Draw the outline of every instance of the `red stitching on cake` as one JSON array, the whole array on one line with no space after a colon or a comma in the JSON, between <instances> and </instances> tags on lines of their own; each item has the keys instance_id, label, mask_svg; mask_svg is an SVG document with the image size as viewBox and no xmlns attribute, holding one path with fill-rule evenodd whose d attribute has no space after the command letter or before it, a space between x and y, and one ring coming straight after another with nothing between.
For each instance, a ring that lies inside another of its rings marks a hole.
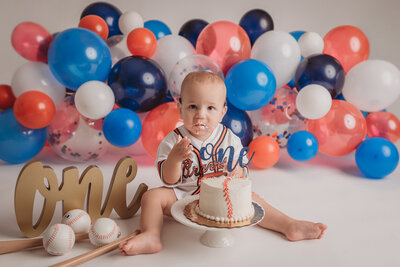
<instances>
[{"instance_id":1,"label":"red stitching on cake","mask_svg":"<svg viewBox=\"0 0 400 267\"><path fill-rule=\"evenodd\" d=\"M66 223L66 224L70 226L70 225L74 223L78 220L83 216L87 214L84 212L80 212L82 213L78 214L78 216L77 216L72 220L71 221Z\"/></svg>"},{"instance_id":2,"label":"red stitching on cake","mask_svg":"<svg viewBox=\"0 0 400 267\"><path fill-rule=\"evenodd\" d=\"M225 200L227 204L228 212L228 219L231 219L233 215L232 202L231 204L230 194L228 186L228 182L231 181L231 177L227 177L224 181L223 184L223 188Z\"/></svg>"},{"instance_id":3,"label":"red stitching on cake","mask_svg":"<svg viewBox=\"0 0 400 267\"><path fill-rule=\"evenodd\" d=\"M115 233L116 229L116 225L114 224L112 231L106 235L101 235L94 231L94 227L91 228L91 231L94 236L99 239L107 239L109 238Z\"/></svg>"},{"instance_id":4,"label":"red stitching on cake","mask_svg":"<svg viewBox=\"0 0 400 267\"><path fill-rule=\"evenodd\" d=\"M57 234L59 229L59 225L57 224L55 224L55 230L48 240L45 244L45 247L47 251L48 246L53 242Z\"/></svg>"}]
</instances>

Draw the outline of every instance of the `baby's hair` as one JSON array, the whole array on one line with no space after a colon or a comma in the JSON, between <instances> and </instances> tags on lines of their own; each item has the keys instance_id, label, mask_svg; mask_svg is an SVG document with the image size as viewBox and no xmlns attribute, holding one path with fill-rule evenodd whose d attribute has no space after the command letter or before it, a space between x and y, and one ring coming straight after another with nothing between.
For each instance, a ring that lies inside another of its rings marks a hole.
<instances>
[{"instance_id":1,"label":"baby's hair","mask_svg":"<svg viewBox=\"0 0 400 267\"><path fill-rule=\"evenodd\" d=\"M219 85L223 86L223 87L226 93L226 89L224 81L221 77L214 73L210 71L195 71L197 72L192 72L187 75L184 79L181 86L181 95L183 94L182 93L186 88L191 86L195 83L203 83L207 82L219 84ZM179 102L182 102L181 97L179 97Z\"/></svg>"}]
</instances>

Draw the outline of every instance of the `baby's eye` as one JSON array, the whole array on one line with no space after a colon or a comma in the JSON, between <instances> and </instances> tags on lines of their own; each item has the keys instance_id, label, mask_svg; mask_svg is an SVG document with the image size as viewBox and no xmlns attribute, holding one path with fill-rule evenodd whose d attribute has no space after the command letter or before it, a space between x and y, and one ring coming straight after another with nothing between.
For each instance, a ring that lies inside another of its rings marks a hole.
<instances>
[{"instance_id":1,"label":"baby's eye","mask_svg":"<svg viewBox=\"0 0 400 267\"><path fill-rule=\"evenodd\" d=\"M189 109L196 109L197 108L196 105L189 105Z\"/></svg>"},{"instance_id":2,"label":"baby's eye","mask_svg":"<svg viewBox=\"0 0 400 267\"><path fill-rule=\"evenodd\" d=\"M214 106L210 106L209 105L208 110L215 110L215 107Z\"/></svg>"}]
</instances>

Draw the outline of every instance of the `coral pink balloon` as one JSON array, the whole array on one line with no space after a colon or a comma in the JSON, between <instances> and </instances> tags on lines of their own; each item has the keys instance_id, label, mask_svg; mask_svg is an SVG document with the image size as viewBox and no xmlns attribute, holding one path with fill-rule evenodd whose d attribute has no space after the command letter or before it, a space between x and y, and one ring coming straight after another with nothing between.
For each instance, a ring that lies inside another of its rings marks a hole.
<instances>
[{"instance_id":1,"label":"coral pink balloon","mask_svg":"<svg viewBox=\"0 0 400 267\"><path fill-rule=\"evenodd\" d=\"M47 55L49 46L53 39L51 35L45 28L38 24L33 22L24 22L17 25L12 32L11 41L15 51L23 57L31 61L47 62Z\"/></svg>"},{"instance_id":2,"label":"coral pink balloon","mask_svg":"<svg viewBox=\"0 0 400 267\"><path fill-rule=\"evenodd\" d=\"M155 108L149 112L143 121L141 137L143 146L146 151L152 158L156 159L157 150L159 145L166 135L182 124L177 107L175 102L169 102L160 105Z\"/></svg>"},{"instance_id":3,"label":"coral pink balloon","mask_svg":"<svg viewBox=\"0 0 400 267\"><path fill-rule=\"evenodd\" d=\"M196 54L203 54L208 56L215 60L219 65L224 73L225 75L232 66L242 60L250 58L251 48L249 37L242 27L232 22L226 21L218 21L206 26L201 32L198 37L196 47Z\"/></svg>"},{"instance_id":4,"label":"coral pink balloon","mask_svg":"<svg viewBox=\"0 0 400 267\"><path fill-rule=\"evenodd\" d=\"M361 112L353 105L345 101L339 100L333 100L330 111L322 118L315 120L308 120L308 130L316 136L319 144L319 151L324 154L331 156L343 156L349 154L357 148L359 144L363 141L367 133L367 127L365 119Z\"/></svg>"},{"instance_id":5,"label":"coral pink balloon","mask_svg":"<svg viewBox=\"0 0 400 267\"><path fill-rule=\"evenodd\" d=\"M368 115L366 119L368 134L369 137L382 137L387 139L393 143L396 143L400 138L400 122L398 118L393 114L389 112L373 112Z\"/></svg>"},{"instance_id":6,"label":"coral pink balloon","mask_svg":"<svg viewBox=\"0 0 400 267\"><path fill-rule=\"evenodd\" d=\"M344 25L335 28L331 30L325 35L324 40L324 48L323 53L330 55L336 58L341 64L346 74L354 65L369 58L369 42L367 38L363 32L359 28L352 26L348 25Z\"/></svg>"}]
</instances>

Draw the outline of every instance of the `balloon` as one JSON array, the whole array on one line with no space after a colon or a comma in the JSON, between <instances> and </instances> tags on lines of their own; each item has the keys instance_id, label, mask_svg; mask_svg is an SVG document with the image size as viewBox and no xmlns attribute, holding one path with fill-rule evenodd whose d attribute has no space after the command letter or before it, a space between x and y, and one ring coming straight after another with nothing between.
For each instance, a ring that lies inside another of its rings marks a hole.
<instances>
[{"instance_id":1,"label":"balloon","mask_svg":"<svg viewBox=\"0 0 400 267\"><path fill-rule=\"evenodd\" d=\"M357 27L348 25L345 25L334 28L327 33L324 38L324 48L323 53L330 55L337 59L340 63L346 73L355 65L369 58L369 42L367 38L363 32Z\"/></svg>"},{"instance_id":2,"label":"balloon","mask_svg":"<svg viewBox=\"0 0 400 267\"><path fill-rule=\"evenodd\" d=\"M54 118L48 129L48 140L53 150L62 158L70 161L79 162L84 162L93 159L97 159L107 152L108 143L103 134L102 127L102 121L100 120L95 121L86 119L79 114L73 102L73 97L69 96L58 107Z\"/></svg>"},{"instance_id":3,"label":"balloon","mask_svg":"<svg viewBox=\"0 0 400 267\"><path fill-rule=\"evenodd\" d=\"M127 46L127 42L126 40L127 38L122 35L115 35L108 39L107 40L107 44L110 50L111 55L112 65L113 66L120 60L124 58L132 55Z\"/></svg>"},{"instance_id":4,"label":"balloon","mask_svg":"<svg viewBox=\"0 0 400 267\"><path fill-rule=\"evenodd\" d=\"M148 155L155 159L156 158L157 150L159 145L166 135L182 124L182 120L180 119L179 112L177 108L176 103L172 102L162 104L150 111L143 121L142 136L143 147L146 151Z\"/></svg>"},{"instance_id":5,"label":"balloon","mask_svg":"<svg viewBox=\"0 0 400 267\"><path fill-rule=\"evenodd\" d=\"M80 19L88 15L95 15L99 16L107 23L109 31L108 37L121 34L121 32L118 25L119 19L121 15L121 11L118 8L111 4L103 2L96 2L89 5L83 10L81 14Z\"/></svg>"},{"instance_id":6,"label":"balloon","mask_svg":"<svg viewBox=\"0 0 400 267\"><path fill-rule=\"evenodd\" d=\"M226 74L225 82L227 89L227 99L236 107L243 110L255 110L267 105L274 95L276 88L275 78L269 67L262 62L254 59L248 59L237 64Z\"/></svg>"},{"instance_id":7,"label":"balloon","mask_svg":"<svg viewBox=\"0 0 400 267\"><path fill-rule=\"evenodd\" d=\"M381 60L368 60L358 64L351 69L346 76L346 78L342 93L345 99L360 109L365 111L372 112L381 110L387 107L396 101L400 94L400 77L399 70L396 66L389 62Z\"/></svg>"},{"instance_id":8,"label":"balloon","mask_svg":"<svg viewBox=\"0 0 400 267\"><path fill-rule=\"evenodd\" d=\"M15 116L19 123L28 128L33 129L39 129L48 126L51 122L54 117L56 109L54 103L49 96L41 92L37 91L27 91L19 96L16 100L14 106L14 112Z\"/></svg>"},{"instance_id":9,"label":"balloon","mask_svg":"<svg viewBox=\"0 0 400 267\"><path fill-rule=\"evenodd\" d=\"M142 130L142 127L140 119L136 113L128 109L124 108L118 108L120 109L113 110L104 120L103 128L104 134L107 140L112 144L119 147L125 147L131 145L136 142L139 138Z\"/></svg>"},{"instance_id":10,"label":"balloon","mask_svg":"<svg viewBox=\"0 0 400 267\"><path fill-rule=\"evenodd\" d=\"M81 28L84 28L92 31L98 34L103 40L107 40L109 32L108 26L104 19L99 16L95 15L87 15L81 19L78 26Z\"/></svg>"},{"instance_id":11,"label":"balloon","mask_svg":"<svg viewBox=\"0 0 400 267\"><path fill-rule=\"evenodd\" d=\"M44 28L40 25L36 23L32 22L24 22L17 25L14 29L12 33L11 39L12 45L17 53L26 59L32 61L47 62L48 57L47 57L49 46L53 39L50 33Z\"/></svg>"},{"instance_id":12,"label":"balloon","mask_svg":"<svg viewBox=\"0 0 400 267\"><path fill-rule=\"evenodd\" d=\"M200 33L209 23L203 20L199 19L192 19L183 24L180 29L178 34L181 36L185 37L186 39L190 41L194 48L195 47L196 47L197 40Z\"/></svg>"},{"instance_id":13,"label":"balloon","mask_svg":"<svg viewBox=\"0 0 400 267\"><path fill-rule=\"evenodd\" d=\"M90 81L81 85L76 92L74 100L76 107L80 114L87 118L96 120L104 117L111 112L114 106L115 100L114 94L111 88L106 84L102 82L96 81Z\"/></svg>"},{"instance_id":14,"label":"balloon","mask_svg":"<svg viewBox=\"0 0 400 267\"><path fill-rule=\"evenodd\" d=\"M131 56L123 59L114 65L108 78L108 83L114 93L116 103L121 107L127 108L137 112L145 112L150 110L162 103L166 95L166 80L162 71L158 65L153 60L135 56Z\"/></svg>"},{"instance_id":15,"label":"balloon","mask_svg":"<svg viewBox=\"0 0 400 267\"><path fill-rule=\"evenodd\" d=\"M183 58L176 63L172 70L168 80L168 88L171 95L175 101L179 101L178 100L180 96L182 82L187 75L192 72L206 70L210 71L216 74L224 80L224 74L219 66L214 60L207 56L196 54L192 54L194 55L189 55Z\"/></svg>"},{"instance_id":16,"label":"balloon","mask_svg":"<svg viewBox=\"0 0 400 267\"><path fill-rule=\"evenodd\" d=\"M292 35L294 37L297 42L301 36L306 32L304 31L291 31L293 32L289 32L291 36Z\"/></svg>"},{"instance_id":17,"label":"balloon","mask_svg":"<svg viewBox=\"0 0 400 267\"><path fill-rule=\"evenodd\" d=\"M0 87L0 110L4 109L8 109L12 107L16 99L12 91L12 89L9 85L1 84Z\"/></svg>"},{"instance_id":18,"label":"balloon","mask_svg":"<svg viewBox=\"0 0 400 267\"><path fill-rule=\"evenodd\" d=\"M192 55L195 53L194 49L190 42L182 36L176 35L168 35L161 39L157 43L157 48L152 58L155 61L160 65L164 72L167 79L169 77L173 68L177 62L187 56Z\"/></svg>"},{"instance_id":19,"label":"balloon","mask_svg":"<svg viewBox=\"0 0 400 267\"><path fill-rule=\"evenodd\" d=\"M301 36L298 41L299 46L300 48L301 54L303 57L307 57L312 55L315 54L321 54L323 50L324 46L324 41L320 35L318 33L314 32L308 32L301 35Z\"/></svg>"},{"instance_id":20,"label":"balloon","mask_svg":"<svg viewBox=\"0 0 400 267\"><path fill-rule=\"evenodd\" d=\"M219 65L224 73L225 75L231 67L240 61L251 58L250 57L251 46L249 38L244 30L238 25L232 22L226 21L217 21L206 26L199 35L197 40L196 49L196 54L203 54L208 56L215 60Z\"/></svg>"},{"instance_id":21,"label":"balloon","mask_svg":"<svg viewBox=\"0 0 400 267\"><path fill-rule=\"evenodd\" d=\"M287 146L287 150L289 155L294 159L298 161L307 161L315 157L318 151L318 142L316 138L312 133L305 131L300 131L295 133L288 139Z\"/></svg>"},{"instance_id":22,"label":"balloon","mask_svg":"<svg viewBox=\"0 0 400 267\"><path fill-rule=\"evenodd\" d=\"M279 159L280 153L280 149L278 145L273 138L266 136L260 136L251 141L249 145L249 149L248 156L250 159L252 156L251 162L253 165L261 169L265 169L270 167L276 164Z\"/></svg>"},{"instance_id":23,"label":"balloon","mask_svg":"<svg viewBox=\"0 0 400 267\"><path fill-rule=\"evenodd\" d=\"M240 138L242 143L243 147L247 147L253 139L253 133L252 124L250 118L245 111L238 109L228 102L228 107L227 112L223 118L221 123L230 129L231 129L234 134Z\"/></svg>"},{"instance_id":24,"label":"balloon","mask_svg":"<svg viewBox=\"0 0 400 267\"><path fill-rule=\"evenodd\" d=\"M257 38L265 32L270 31L274 29L274 24L272 18L266 11L259 9L252 9L244 14L240 20L239 24L247 33L252 46Z\"/></svg>"},{"instance_id":25,"label":"balloon","mask_svg":"<svg viewBox=\"0 0 400 267\"><path fill-rule=\"evenodd\" d=\"M144 26L144 22L141 16L141 15L134 11L126 11L128 12L124 12L119 18L118 22L120 30L123 34L123 35L127 35L133 30L139 28L143 28Z\"/></svg>"},{"instance_id":26,"label":"balloon","mask_svg":"<svg viewBox=\"0 0 400 267\"><path fill-rule=\"evenodd\" d=\"M269 136L275 139L278 145L282 148L286 147L288 138L295 132L306 129L307 120L300 115L296 107L296 102L297 92L293 90L281 88L276 90L275 94L269 104L266 105L260 109L248 112L249 115L253 124L253 129L256 136Z\"/></svg>"},{"instance_id":27,"label":"balloon","mask_svg":"<svg viewBox=\"0 0 400 267\"><path fill-rule=\"evenodd\" d=\"M392 143L396 143L400 138L400 122L398 118L393 114L389 112L374 112L367 115L366 119L368 134L369 137L380 137L385 138L392 142Z\"/></svg>"},{"instance_id":28,"label":"balloon","mask_svg":"<svg viewBox=\"0 0 400 267\"><path fill-rule=\"evenodd\" d=\"M367 132L367 128L364 116L362 114L356 107L346 101L338 100L333 100L331 108L327 115L320 119L308 121L308 131L315 135L319 144L319 151L324 154L331 156L343 156L349 154L356 149L359 144L364 140Z\"/></svg>"},{"instance_id":29,"label":"balloon","mask_svg":"<svg viewBox=\"0 0 400 267\"><path fill-rule=\"evenodd\" d=\"M277 88L280 88L286 84L292 79L299 64L301 56L299 45L293 37L289 33L280 31L268 31L260 36L254 44L251 53L251 58L259 60L267 64L272 70L276 80Z\"/></svg>"},{"instance_id":30,"label":"balloon","mask_svg":"<svg viewBox=\"0 0 400 267\"><path fill-rule=\"evenodd\" d=\"M46 141L46 128L34 130L23 127L16 119L11 108L0 113L0 159L12 164L21 163L29 160L38 154L44 146Z\"/></svg>"},{"instance_id":31,"label":"balloon","mask_svg":"<svg viewBox=\"0 0 400 267\"><path fill-rule=\"evenodd\" d=\"M374 138L369 138L360 144L360 145L357 149L355 157L357 166L366 177L378 179L386 176L393 172L396 168L398 164L399 160L399 153L397 149L394 144L387 140L383 138L377 137L372 137Z\"/></svg>"},{"instance_id":32,"label":"balloon","mask_svg":"<svg viewBox=\"0 0 400 267\"><path fill-rule=\"evenodd\" d=\"M132 30L127 37L127 46L132 55L137 56L141 56L149 58L151 58L155 52L157 47L157 41L153 33L149 30L145 28L138 28L133 30Z\"/></svg>"},{"instance_id":33,"label":"balloon","mask_svg":"<svg viewBox=\"0 0 400 267\"><path fill-rule=\"evenodd\" d=\"M328 55L320 54L316 55L313 55L306 58L300 63L296 71L295 76L295 85L298 91L299 91L304 87L310 84L318 84L326 88L330 93L333 98L341 92L344 84L345 74L342 67L338 61L334 58Z\"/></svg>"},{"instance_id":34,"label":"balloon","mask_svg":"<svg viewBox=\"0 0 400 267\"><path fill-rule=\"evenodd\" d=\"M66 90L64 86L55 79L50 70L48 65L44 63L40 62L27 62L20 66L14 74L12 78L11 85L15 96L17 97L25 92L34 90L42 92L49 96L53 101L55 105L57 105L62 102L65 96Z\"/></svg>"},{"instance_id":35,"label":"balloon","mask_svg":"<svg viewBox=\"0 0 400 267\"><path fill-rule=\"evenodd\" d=\"M111 57L110 50L100 36L86 29L80 28L72 28L59 33L53 42L50 48L48 57L50 70L54 76L60 83L69 88L76 90L79 86L88 81L95 80L104 81L106 80L111 67Z\"/></svg>"},{"instance_id":36,"label":"balloon","mask_svg":"<svg viewBox=\"0 0 400 267\"><path fill-rule=\"evenodd\" d=\"M171 34L172 33L170 29L166 24L161 21L157 20L149 20L144 23L144 28L146 28L153 32L153 33L158 41L160 39L163 37Z\"/></svg>"},{"instance_id":37,"label":"balloon","mask_svg":"<svg viewBox=\"0 0 400 267\"><path fill-rule=\"evenodd\" d=\"M302 116L308 119L317 119L321 118L327 114L331 108L332 100L331 96L328 90L322 86L317 84L311 84L302 88L298 94L296 100L296 105L298 110Z\"/></svg>"},{"instance_id":38,"label":"balloon","mask_svg":"<svg viewBox=\"0 0 400 267\"><path fill-rule=\"evenodd\" d=\"M129 146L125 147L124 146L124 151L128 153L130 155L135 155L139 156L142 155L146 155L146 152L143 146L142 137L138 137L140 138L133 144ZM148 112L144 112L146 113L139 113L137 114L141 122L141 125L143 125L143 121L146 116L147 116Z\"/></svg>"}]
</instances>

